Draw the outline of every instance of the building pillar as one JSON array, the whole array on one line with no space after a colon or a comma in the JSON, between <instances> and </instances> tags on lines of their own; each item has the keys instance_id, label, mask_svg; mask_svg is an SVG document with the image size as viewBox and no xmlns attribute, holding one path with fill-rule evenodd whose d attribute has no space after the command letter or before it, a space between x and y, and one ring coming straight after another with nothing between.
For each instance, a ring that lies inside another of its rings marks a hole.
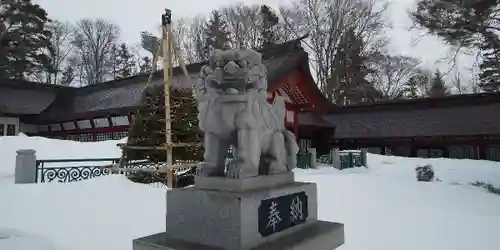
<instances>
[{"instance_id":1,"label":"building pillar","mask_svg":"<svg viewBox=\"0 0 500 250\"><path fill-rule=\"evenodd\" d=\"M386 155L386 146L381 146L380 149L381 155Z\"/></svg>"},{"instance_id":2,"label":"building pillar","mask_svg":"<svg viewBox=\"0 0 500 250\"><path fill-rule=\"evenodd\" d=\"M444 146L443 148L442 146L442 157L445 158L450 158L450 157L449 147L448 146Z\"/></svg>"},{"instance_id":3,"label":"building pillar","mask_svg":"<svg viewBox=\"0 0 500 250\"><path fill-rule=\"evenodd\" d=\"M341 162L339 150L338 148L333 148L331 151L331 161L334 168L341 169Z\"/></svg>"},{"instance_id":4,"label":"building pillar","mask_svg":"<svg viewBox=\"0 0 500 250\"><path fill-rule=\"evenodd\" d=\"M310 158L310 164L311 168L317 168L316 159L317 159L317 155L316 148L308 148L307 150L311 157Z\"/></svg>"},{"instance_id":5,"label":"building pillar","mask_svg":"<svg viewBox=\"0 0 500 250\"><path fill-rule=\"evenodd\" d=\"M478 152L478 154L477 155L479 160L487 160L487 150L488 146L483 142L479 144L477 148Z\"/></svg>"},{"instance_id":6,"label":"building pillar","mask_svg":"<svg viewBox=\"0 0 500 250\"><path fill-rule=\"evenodd\" d=\"M17 184L28 183L37 183L37 171L35 150L31 149L19 149L17 151L15 171L15 178L14 182Z\"/></svg>"},{"instance_id":7,"label":"building pillar","mask_svg":"<svg viewBox=\"0 0 500 250\"><path fill-rule=\"evenodd\" d=\"M410 155L408 156L413 157L417 157L418 155L418 149L416 145L416 144L413 139L412 139L410 143Z\"/></svg>"}]
</instances>

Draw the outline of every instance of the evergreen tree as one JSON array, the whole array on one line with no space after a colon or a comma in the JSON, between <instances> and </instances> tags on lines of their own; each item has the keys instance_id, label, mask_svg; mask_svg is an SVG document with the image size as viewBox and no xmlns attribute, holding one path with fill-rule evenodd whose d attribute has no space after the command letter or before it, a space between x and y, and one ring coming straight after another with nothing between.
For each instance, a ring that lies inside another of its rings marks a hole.
<instances>
[{"instance_id":1,"label":"evergreen tree","mask_svg":"<svg viewBox=\"0 0 500 250\"><path fill-rule=\"evenodd\" d=\"M119 57L121 61L119 76L120 78L124 78L129 77L136 74L136 61L134 57L131 53L128 46L124 43L122 43L121 45L120 43L119 53Z\"/></svg>"},{"instance_id":2,"label":"evergreen tree","mask_svg":"<svg viewBox=\"0 0 500 250\"><path fill-rule=\"evenodd\" d=\"M417 78L417 76L413 76L408 79L404 86L404 91L406 98L412 99L416 99L420 97L419 94L419 84Z\"/></svg>"},{"instance_id":3,"label":"evergreen tree","mask_svg":"<svg viewBox=\"0 0 500 250\"><path fill-rule=\"evenodd\" d=\"M60 81L60 84L63 85L68 86L72 83L76 76L75 71L73 66L69 66L65 67L62 73L62 77Z\"/></svg>"},{"instance_id":4,"label":"evergreen tree","mask_svg":"<svg viewBox=\"0 0 500 250\"><path fill-rule=\"evenodd\" d=\"M110 64L110 72L112 76L113 80L114 80L118 79L119 69L121 62L119 55L119 53L118 46L115 44L113 44L111 48Z\"/></svg>"},{"instance_id":5,"label":"evergreen tree","mask_svg":"<svg viewBox=\"0 0 500 250\"><path fill-rule=\"evenodd\" d=\"M130 131L128 141L128 145L153 146L159 146L165 143L165 112L163 108L164 100L163 86L150 85L146 90L143 96L142 103L137 112L133 126ZM198 128L197 109L197 103L190 89L181 89L171 88L170 91L172 142L176 143L183 142L201 142L202 134ZM130 150L127 154L127 159L132 160L149 159L156 162L164 162L166 158L165 150ZM188 160L201 161L203 152L200 147L175 147L172 152L173 154L173 163L177 160Z\"/></svg>"},{"instance_id":6,"label":"evergreen tree","mask_svg":"<svg viewBox=\"0 0 500 250\"><path fill-rule=\"evenodd\" d=\"M48 29L47 25L50 21L47 16L47 12L37 4L33 4L30 0L1 0L0 7L0 77L9 78L25 78L31 74L38 72L54 72L50 59L54 55L54 50L50 43L51 33Z\"/></svg>"},{"instance_id":7,"label":"evergreen tree","mask_svg":"<svg viewBox=\"0 0 500 250\"><path fill-rule=\"evenodd\" d=\"M441 97L442 97L449 94L449 90L445 83L445 82L441 73L439 70L436 70L431 80L427 95L432 98Z\"/></svg>"},{"instance_id":8,"label":"evergreen tree","mask_svg":"<svg viewBox=\"0 0 500 250\"><path fill-rule=\"evenodd\" d=\"M362 54L363 42L361 38L356 35L354 30L349 30L342 38L337 53L335 57L334 70L330 79L330 84L329 88L332 92L336 103L342 105L348 105L374 102L381 98L381 94L366 78L368 74L373 70L366 66L368 58Z\"/></svg>"},{"instance_id":9,"label":"evergreen tree","mask_svg":"<svg viewBox=\"0 0 500 250\"><path fill-rule=\"evenodd\" d=\"M227 27L227 23L225 21L222 17L218 10L214 10L211 14L209 21L206 23L204 32L205 36L205 44L204 48L206 59L209 55L212 49L218 49L225 50L230 49L230 34Z\"/></svg>"},{"instance_id":10,"label":"evergreen tree","mask_svg":"<svg viewBox=\"0 0 500 250\"><path fill-rule=\"evenodd\" d=\"M152 69L152 62L150 58L146 56L142 58L140 64L140 73L150 73Z\"/></svg>"},{"instance_id":11,"label":"evergreen tree","mask_svg":"<svg viewBox=\"0 0 500 250\"><path fill-rule=\"evenodd\" d=\"M112 50L112 67L111 71L114 79L120 79L132 76L137 72L135 72L136 62L134 56L129 52L129 48L124 42L119 45L113 45Z\"/></svg>"},{"instance_id":12,"label":"evergreen tree","mask_svg":"<svg viewBox=\"0 0 500 250\"><path fill-rule=\"evenodd\" d=\"M431 34L436 35L444 39L447 43L460 48L468 48L479 49L483 57L483 61L480 64L481 73L480 76L480 86L483 90L491 92L500 90L498 80L500 73L500 66L498 63L498 59L500 47L500 42L498 30L500 29L500 13L498 9L500 6L500 2L495 0L419 0L416 10L410 14L415 24L426 29Z\"/></svg>"},{"instance_id":13,"label":"evergreen tree","mask_svg":"<svg viewBox=\"0 0 500 250\"><path fill-rule=\"evenodd\" d=\"M500 91L500 46L498 47L494 44L485 42L481 47L482 51L482 57L483 59L481 65L480 63L480 68L481 72L479 76L480 80L479 87L483 90L487 92L491 92Z\"/></svg>"},{"instance_id":14,"label":"evergreen tree","mask_svg":"<svg viewBox=\"0 0 500 250\"><path fill-rule=\"evenodd\" d=\"M279 40L279 36L277 33L277 25L279 22L279 18L276 14L272 9L272 8L267 5L262 5L260 9L260 14L262 22L260 29L260 38L259 38L262 48L275 43Z\"/></svg>"}]
</instances>

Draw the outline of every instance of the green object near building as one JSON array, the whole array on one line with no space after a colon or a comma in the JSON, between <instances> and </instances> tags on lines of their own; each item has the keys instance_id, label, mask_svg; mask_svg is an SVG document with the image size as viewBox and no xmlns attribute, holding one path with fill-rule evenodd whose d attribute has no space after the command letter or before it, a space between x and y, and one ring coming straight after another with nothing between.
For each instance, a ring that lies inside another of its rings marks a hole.
<instances>
[{"instance_id":1,"label":"green object near building","mask_svg":"<svg viewBox=\"0 0 500 250\"><path fill-rule=\"evenodd\" d=\"M356 151L347 151L339 152L340 159L341 163L340 169L343 169L357 167L367 167L367 154L365 150L358 150Z\"/></svg>"},{"instance_id":2,"label":"green object near building","mask_svg":"<svg viewBox=\"0 0 500 250\"><path fill-rule=\"evenodd\" d=\"M298 168L307 169L312 167L311 164L311 160L312 154L307 152L299 152L297 155L297 166Z\"/></svg>"}]
</instances>

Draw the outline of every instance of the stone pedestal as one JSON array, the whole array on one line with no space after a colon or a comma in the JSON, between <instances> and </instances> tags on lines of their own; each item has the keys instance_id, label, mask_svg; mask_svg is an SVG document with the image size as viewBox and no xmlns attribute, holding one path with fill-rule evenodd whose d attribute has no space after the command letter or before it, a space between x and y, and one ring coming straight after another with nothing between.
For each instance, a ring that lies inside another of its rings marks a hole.
<instances>
[{"instance_id":1,"label":"stone pedestal","mask_svg":"<svg viewBox=\"0 0 500 250\"><path fill-rule=\"evenodd\" d=\"M317 168L317 161L316 163L317 157L317 152L316 148L309 148L307 150L310 155L311 155L310 162L311 160L310 164L311 168Z\"/></svg>"},{"instance_id":2,"label":"stone pedestal","mask_svg":"<svg viewBox=\"0 0 500 250\"><path fill-rule=\"evenodd\" d=\"M17 184L26 184L37 183L37 179L36 154L35 156L36 151L32 149L19 149L17 151L15 171L15 178L14 182Z\"/></svg>"},{"instance_id":3,"label":"stone pedestal","mask_svg":"<svg viewBox=\"0 0 500 250\"><path fill-rule=\"evenodd\" d=\"M333 250L344 243L344 231L343 224L318 221L317 196L317 188L315 183L294 182L293 172L279 175L259 176L252 181L245 184L240 181L249 181L214 177L203 177L197 179L201 186L169 190L167 196L167 209L166 232L137 239L133 241L134 250L238 250L295 249ZM276 183L273 187L270 183Z\"/></svg>"}]
</instances>

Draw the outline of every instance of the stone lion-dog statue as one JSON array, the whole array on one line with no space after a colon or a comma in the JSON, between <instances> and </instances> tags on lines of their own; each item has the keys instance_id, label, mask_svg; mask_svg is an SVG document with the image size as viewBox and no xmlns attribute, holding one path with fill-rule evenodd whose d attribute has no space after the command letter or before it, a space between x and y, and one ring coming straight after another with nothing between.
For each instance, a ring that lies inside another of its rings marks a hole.
<instances>
[{"instance_id":1,"label":"stone lion-dog statue","mask_svg":"<svg viewBox=\"0 0 500 250\"><path fill-rule=\"evenodd\" d=\"M261 175L285 173L291 171L296 165L296 156L298 148L294 134L287 130L284 125L286 112L284 98L279 97L275 99L272 105L267 102L267 68L263 65L261 54L252 50L214 50L210 57L208 64L203 66L194 87L196 97L198 102L199 117L199 127L204 133L204 162L198 167L197 176L224 176L228 178L247 178ZM234 147L234 157L226 166L226 157L230 146Z\"/></svg>"}]
</instances>

